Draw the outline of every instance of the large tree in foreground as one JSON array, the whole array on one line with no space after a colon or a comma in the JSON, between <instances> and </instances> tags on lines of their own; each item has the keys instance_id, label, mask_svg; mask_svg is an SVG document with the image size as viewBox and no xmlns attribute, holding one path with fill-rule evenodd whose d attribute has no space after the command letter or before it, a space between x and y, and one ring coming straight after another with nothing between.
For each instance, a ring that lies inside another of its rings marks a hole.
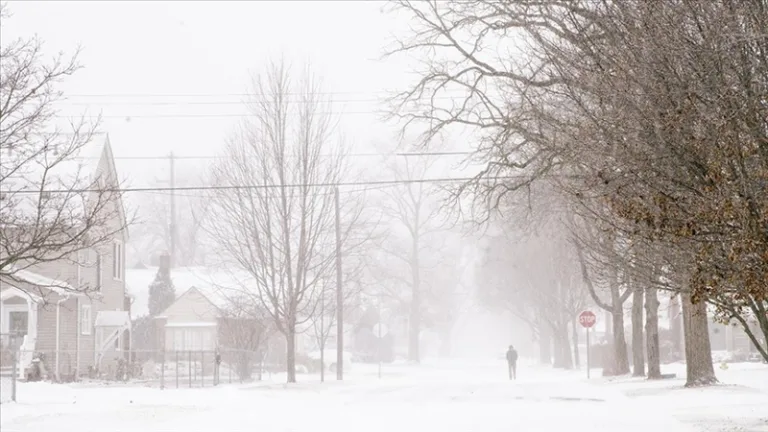
<instances>
[{"instance_id":1,"label":"large tree in foreground","mask_svg":"<svg viewBox=\"0 0 768 432\"><path fill-rule=\"evenodd\" d=\"M316 315L324 284L335 279L335 255L336 233L333 185L340 181L345 172L344 151L333 137L333 122L330 102L324 95L319 79L308 70L299 75L293 74L286 63L269 63L265 73L255 76L247 104L251 117L241 124L226 145L226 156L213 170L212 176L216 189L211 195L207 229L223 260L239 270L244 270L250 277L232 294L244 298L268 311L277 330L286 337L288 382L295 382L295 349L297 332ZM360 212L355 202L345 198L342 209L341 242L346 240Z\"/></svg>"},{"instance_id":2,"label":"large tree in foreground","mask_svg":"<svg viewBox=\"0 0 768 432\"><path fill-rule=\"evenodd\" d=\"M20 279L21 271L46 263L64 260L75 262L85 255L81 253L104 245L125 227L122 221L118 179L96 176L94 155L88 151L93 140L105 140L95 132L99 122L89 122L82 118L61 122L54 105L63 95L58 89L61 82L79 70L77 56L69 57L60 54L49 61L44 60L42 41L35 39L4 39L0 48L0 278L12 281ZM0 4L0 22L9 19L7 6ZM71 290L70 284L56 284L56 290ZM98 287L79 287L75 290L90 290ZM42 290L36 295L43 295L50 290Z\"/></svg>"},{"instance_id":3,"label":"large tree in foreground","mask_svg":"<svg viewBox=\"0 0 768 432\"><path fill-rule=\"evenodd\" d=\"M481 137L477 152L488 159L484 177L514 174L514 178L483 194L484 202L493 202L495 197L516 190L549 173L571 177L568 186L581 185L581 195L572 197L589 210L607 209L605 221L625 239L673 250L675 273L684 278L672 287L682 295L689 386L715 382L707 333L706 301L716 301L724 316L744 323L747 315L759 321L761 330L768 329L766 310L768 269L767 191L768 165L765 89L767 75L764 40L768 11L760 2L704 2L692 0L646 1L501 2L478 0L466 2L395 2L414 22L413 38L397 46L394 51L420 54L428 65L415 85L399 97L399 112L408 122L425 121L428 136L457 125L474 127ZM515 54L500 58L485 47L492 45Z\"/></svg>"}]
</instances>

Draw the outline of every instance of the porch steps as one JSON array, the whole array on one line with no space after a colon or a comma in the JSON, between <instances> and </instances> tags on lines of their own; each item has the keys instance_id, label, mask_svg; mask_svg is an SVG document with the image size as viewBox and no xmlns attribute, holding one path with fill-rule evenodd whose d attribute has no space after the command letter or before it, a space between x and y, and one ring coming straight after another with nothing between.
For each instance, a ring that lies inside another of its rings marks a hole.
<instances>
[{"instance_id":1,"label":"porch steps","mask_svg":"<svg viewBox=\"0 0 768 432\"><path fill-rule=\"evenodd\" d=\"M12 377L13 375L13 366L4 366L0 367L0 377Z\"/></svg>"}]
</instances>

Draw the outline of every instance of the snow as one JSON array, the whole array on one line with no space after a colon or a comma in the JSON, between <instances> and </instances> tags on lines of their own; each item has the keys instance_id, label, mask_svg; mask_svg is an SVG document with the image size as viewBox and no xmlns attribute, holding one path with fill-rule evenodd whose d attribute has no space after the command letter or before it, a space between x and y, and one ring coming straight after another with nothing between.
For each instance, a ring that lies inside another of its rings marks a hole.
<instances>
[{"instance_id":1,"label":"snow","mask_svg":"<svg viewBox=\"0 0 768 432\"><path fill-rule=\"evenodd\" d=\"M638 407L651 405L654 412L660 412L694 426L700 431L763 432L768 431L768 365L757 363L733 363L722 369L719 364L715 364L715 372L721 384L715 386L690 389L684 388L685 380L685 364L662 365L662 373L672 373L677 375L675 379L650 382L641 378L620 378L612 380L604 380L606 385L620 390L637 403Z\"/></svg>"},{"instance_id":2,"label":"snow","mask_svg":"<svg viewBox=\"0 0 768 432\"><path fill-rule=\"evenodd\" d=\"M23 383L19 386L19 403L2 404L0 427L4 432L31 432L55 430L146 432L233 430L300 431L332 429L339 432L354 431L513 431L623 431L627 432L657 430L680 432L707 430L741 430L762 431L757 422L752 429L713 429L707 418L746 415L756 422L759 416L768 417L768 393L761 388L736 386L689 390L681 388L680 380L653 382L628 378L612 381L597 377L587 381L583 370L566 372L521 363L517 382L507 380L504 362L440 361L417 366L384 364L382 380L376 378L376 366L357 364L342 382L318 383L318 376L300 375L298 384L288 385L279 382L284 376L275 376L271 381L242 385L226 385L214 388L165 390L124 385L107 385ZM743 370L732 365L731 369L719 372L723 381L768 383L768 366L759 365Z\"/></svg>"},{"instance_id":3,"label":"snow","mask_svg":"<svg viewBox=\"0 0 768 432\"><path fill-rule=\"evenodd\" d=\"M97 314L95 324L96 327L124 327L129 328L131 324L130 318L127 311L99 311Z\"/></svg>"},{"instance_id":4,"label":"snow","mask_svg":"<svg viewBox=\"0 0 768 432\"><path fill-rule=\"evenodd\" d=\"M20 267L12 264L7 267L9 275L10 273L14 279L26 282L30 284L59 294L76 295L83 295L82 293L78 293L76 288L67 282L48 277ZM29 297L29 295L25 293L24 297Z\"/></svg>"},{"instance_id":5,"label":"snow","mask_svg":"<svg viewBox=\"0 0 768 432\"><path fill-rule=\"evenodd\" d=\"M169 328L177 327L181 327L185 328L192 327L216 327L218 323L212 322L203 322L197 321L199 322L173 322L165 324L165 327L171 327Z\"/></svg>"},{"instance_id":6,"label":"snow","mask_svg":"<svg viewBox=\"0 0 768 432\"><path fill-rule=\"evenodd\" d=\"M214 304L220 307L227 305L227 297L236 294L235 290L242 289L244 282L253 279L243 272L236 273L231 271L222 270L218 271L212 270L202 267L181 267L171 269L171 278L178 298L192 287L196 288ZM133 296L133 301L131 307L131 317L136 318L147 315L149 311L149 286L156 276L158 269L154 267L143 269L126 269L126 284L129 294Z\"/></svg>"}]
</instances>

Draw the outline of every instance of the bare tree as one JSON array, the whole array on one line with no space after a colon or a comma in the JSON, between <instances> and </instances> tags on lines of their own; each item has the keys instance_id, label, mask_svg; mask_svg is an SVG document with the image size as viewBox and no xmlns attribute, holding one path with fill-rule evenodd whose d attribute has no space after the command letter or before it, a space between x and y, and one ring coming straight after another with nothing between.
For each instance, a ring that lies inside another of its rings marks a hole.
<instances>
[{"instance_id":1,"label":"bare tree","mask_svg":"<svg viewBox=\"0 0 768 432\"><path fill-rule=\"evenodd\" d=\"M440 339L439 355L443 357L451 356L453 330L460 314L467 310L472 305L466 287L466 273L469 268L468 257L473 245L471 241L454 227L454 229L443 229L435 232L427 238L432 263L422 269L423 297L422 317L424 326L437 332Z\"/></svg>"},{"instance_id":2,"label":"bare tree","mask_svg":"<svg viewBox=\"0 0 768 432\"><path fill-rule=\"evenodd\" d=\"M406 157L386 164L394 179L404 183L383 191L384 197L382 211L394 230L401 235L392 235L389 240L382 245L382 250L390 259L383 262L382 276L388 276L395 281L390 286L389 296L397 300L408 309L408 359L413 362L420 362L420 337L423 325L424 294L425 286L423 279L424 269L437 263L425 262L430 246L430 239L444 224L439 215L440 209L439 201L436 194L440 191L434 186L420 181L435 164L434 158L424 157ZM408 297L403 297L402 286L407 286L409 290Z\"/></svg>"},{"instance_id":3,"label":"bare tree","mask_svg":"<svg viewBox=\"0 0 768 432\"><path fill-rule=\"evenodd\" d=\"M266 354L266 346L275 332L270 314L258 305L254 305L245 298L232 297L227 299L227 305L223 308L220 320L221 327L219 344L227 350L222 356L222 360L235 365L240 381L250 379L252 375L252 370L255 363L259 368L259 379L261 375L261 365Z\"/></svg>"},{"instance_id":4,"label":"bare tree","mask_svg":"<svg viewBox=\"0 0 768 432\"><path fill-rule=\"evenodd\" d=\"M533 229L523 224L510 227L507 221L495 222L502 225L500 233L491 238L484 254L484 259L477 272L481 288L481 297L486 305L492 308L503 308L528 324L535 338L539 340L543 361L547 363L551 361L549 346L554 341L554 366L560 368L571 368L578 355L578 342L576 316L586 305L587 296L579 279L576 255L568 240L566 227L556 217L548 216L549 221ZM571 340L574 345L573 355L571 351Z\"/></svg>"},{"instance_id":5,"label":"bare tree","mask_svg":"<svg viewBox=\"0 0 768 432\"><path fill-rule=\"evenodd\" d=\"M516 178L480 191L485 204L511 190L516 190L549 173L572 177L591 197L583 201L593 208L608 208L606 221L621 239L646 241L673 250L675 271L688 278L673 285L683 300L688 358L688 385L715 383L709 350L705 301L717 301L723 319L742 321L753 315L763 330L768 329L765 313L768 241L765 224L766 120L763 90L766 75L763 39L767 11L761 4L683 1L639 2L581 1L505 2L477 0L469 2L399 2L395 3L415 20L414 38L395 47L396 52L417 52L428 61L420 80L398 98L398 113L410 124L424 120L428 136L455 125L474 127L480 135L478 153L487 156L489 173L516 173ZM498 59L482 48L491 44L507 47L520 55ZM446 103L438 102L446 91L458 92Z\"/></svg>"},{"instance_id":6,"label":"bare tree","mask_svg":"<svg viewBox=\"0 0 768 432\"><path fill-rule=\"evenodd\" d=\"M321 289L319 303L313 316L308 331L313 337L320 353L320 376L321 382L325 381L326 364L329 363L331 370L336 367L336 357L327 362L325 356L329 342L338 343L336 339L337 319L338 315L337 302L334 289L328 289L335 281L335 277L332 281L326 281ZM362 292L362 285L360 280L362 267L344 273L343 279L344 283L343 300L343 305L346 321L350 322L350 317L355 315L351 311L358 309L360 305L360 296Z\"/></svg>"},{"instance_id":7,"label":"bare tree","mask_svg":"<svg viewBox=\"0 0 768 432\"><path fill-rule=\"evenodd\" d=\"M346 170L343 148L332 138L333 126L330 103L323 95L320 81L308 70L294 82L287 63L270 63L265 73L254 77L253 89L247 102L252 118L242 124L227 145L227 157L215 167L212 177L217 188L211 196L210 213L206 226L223 257L235 266L248 272L255 281L239 292L269 311L277 330L285 336L287 344L287 370L289 382L295 382L295 338L298 328L314 316L319 302L321 282L330 279L335 271L335 234L334 185L339 183ZM345 201L342 211L342 242L346 242L360 212L358 203Z\"/></svg>"},{"instance_id":8,"label":"bare tree","mask_svg":"<svg viewBox=\"0 0 768 432\"><path fill-rule=\"evenodd\" d=\"M95 133L99 122L88 122L85 118L71 119L65 126L58 121L54 104L63 96L56 86L80 69L76 54L70 58L60 54L49 63L44 62L42 51L43 43L36 39L3 40L0 52L0 225L0 278L17 282L19 272L42 264L63 260L77 263L79 252L103 246L125 228L120 193L118 179L96 174L97 158L88 152L88 147L106 138ZM3 21L9 17L7 6L1 5L0 12ZM70 285L47 287L71 291ZM45 296L49 289L34 294ZM87 291L93 287L75 287Z\"/></svg>"}]
</instances>

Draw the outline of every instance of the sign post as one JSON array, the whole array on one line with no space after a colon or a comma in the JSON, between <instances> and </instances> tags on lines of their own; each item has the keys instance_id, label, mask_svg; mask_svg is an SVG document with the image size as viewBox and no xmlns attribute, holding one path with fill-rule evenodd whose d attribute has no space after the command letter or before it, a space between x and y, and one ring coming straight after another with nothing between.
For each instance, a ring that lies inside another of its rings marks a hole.
<instances>
[{"instance_id":1,"label":"sign post","mask_svg":"<svg viewBox=\"0 0 768 432\"><path fill-rule=\"evenodd\" d=\"M596 316L592 311L586 310L580 313L578 318L579 322L586 330L586 339L587 353L586 358L587 378L590 378L590 328L593 327L596 322Z\"/></svg>"},{"instance_id":2,"label":"sign post","mask_svg":"<svg viewBox=\"0 0 768 432\"><path fill-rule=\"evenodd\" d=\"M382 373L382 352L381 347L384 335L388 334L388 328L382 323L380 322L374 325L373 331L376 335L377 339L377 346L378 368L378 378L381 379Z\"/></svg>"}]
</instances>

